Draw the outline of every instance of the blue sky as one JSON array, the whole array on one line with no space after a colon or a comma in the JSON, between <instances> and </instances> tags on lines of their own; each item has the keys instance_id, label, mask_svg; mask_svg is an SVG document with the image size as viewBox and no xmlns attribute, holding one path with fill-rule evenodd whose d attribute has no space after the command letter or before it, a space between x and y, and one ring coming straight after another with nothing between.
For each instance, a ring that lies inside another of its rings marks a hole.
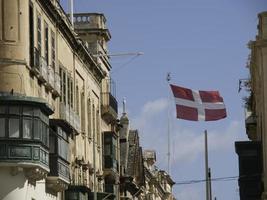
<instances>
[{"instance_id":1,"label":"blue sky","mask_svg":"<svg viewBox=\"0 0 267 200\"><path fill-rule=\"evenodd\" d=\"M244 92L238 93L238 79L248 77L248 71L245 67L249 53L246 43L255 38L258 20L257 14L267 9L267 4L262 0L146 0L132 1L128 0L74 0L75 5L74 12L99 12L105 14L112 37L109 47L110 53L127 52L144 52L144 55L138 57L131 62L131 57L112 58L113 71L112 76L117 85L117 98L121 107L122 98L126 96L128 114L131 121L131 128L139 130L141 142L144 149L155 149L157 153L157 167L167 170L167 126L168 106L171 110L171 175L175 182L204 178L204 130L208 129L209 141L209 164L212 169L212 177L238 176L238 162L233 143L237 140L247 140L244 125L244 111L242 97L247 94ZM226 119L214 122L192 122L175 119L175 111L174 101L170 101L170 89L166 82L166 73L171 71L172 83L194 89L209 90L219 90L225 101L228 114ZM205 183L199 183L191 185L174 185L174 192L177 199L182 200L205 200ZM218 200L223 199L239 200L238 184L236 180L227 182L216 182L212 183L213 194Z\"/></svg>"}]
</instances>

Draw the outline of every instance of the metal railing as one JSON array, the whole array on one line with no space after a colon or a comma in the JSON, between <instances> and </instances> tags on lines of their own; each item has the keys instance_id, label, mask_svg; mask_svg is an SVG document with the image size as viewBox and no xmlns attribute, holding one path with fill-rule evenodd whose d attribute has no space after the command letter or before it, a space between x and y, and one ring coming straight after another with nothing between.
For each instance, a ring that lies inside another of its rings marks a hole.
<instances>
[{"instance_id":1,"label":"metal railing","mask_svg":"<svg viewBox=\"0 0 267 200\"><path fill-rule=\"evenodd\" d=\"M60 118L64 120L70 124L77 132L80 132L81 126L80 122L80 118L73 110L69 105L65 105L65 103L61 102L60 105Z\"/></svg>"},{"instance_id":2,"label":"metal railing","mask_svg":"<svg viewBox=\"0 0 267 200\"><path fill-rule=\"evenodd\" d=\"M48 68L48 85L52 88L56 87L55 86L55 73L53 68L51 68L53 67L49 65Z\"/></svg>"},{"instance_id":3,"label":"metal railing","mask_svg":"<svg viewBox=\"0 0 267 200\"><path fill-rule=\"evenodd\" d=\"M39 74L41 60L41 56L39 50L36 48L34 48L34 54L32 58L33 60L33 66L31 66L33 71L38 72Z\"/></svg>"},{"instance_id":4,"label":"metal railing","mask_svg":"<svg viewBox=\"0 0 267 200\"><path fill-rule=\"evenodd\" d=\"M48 69L47 62L44 57L41 57L40 73L39 76L40 76L39 79L44 81L47 82L48 78Z\"/></svg>"},{"instance_id":5,"label":"metal railing","mask_svg":"<svg viewBox=\"0 0 267 200\"><path fill-rule=\"evenodd\" d=\"M54 91L58 94L60 95L61 90L60 92L61 89L60 76L58 73L55 73L55 75L54 82L55 80L54 87Z\"/></svg>"}]
</instances>

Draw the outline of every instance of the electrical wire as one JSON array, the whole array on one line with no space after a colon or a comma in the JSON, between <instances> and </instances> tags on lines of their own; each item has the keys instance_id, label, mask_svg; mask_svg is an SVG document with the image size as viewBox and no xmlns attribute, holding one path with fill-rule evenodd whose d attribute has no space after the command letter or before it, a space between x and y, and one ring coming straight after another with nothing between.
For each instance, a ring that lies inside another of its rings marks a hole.
<instances>
[{"instance_id":1,"label":"electrical wire","mask_svg":"<svg viewBox=\"0 0 267 200\"><path fill-rule=\"evenodd\" d=\"M221 177L209 179L214 182L215 181L235 181L239 178L254 178L258 176L260 176L260 174L253 174L251 175L247 175L237 176ZM175 185L186 185L195 184L199 183L206 182L206 179L201 179L197 180L190 180L186 181L176 182Z\"/></svg>"},{"instance_id":2,"label":"electrical wire","mask_svg":"<svg viewBox=\"0 0 267 200\"><path fill-rule=\"evenodd\" d=\"M136 55L130 59L130 60L125 63L124 63L121 65L117 67L113 70L111 72L112 75L113 73L118 71L125 67L127 65L134 61L139 55L140 57L139 53L138 55Z\"/></svg>"}]
</instances>

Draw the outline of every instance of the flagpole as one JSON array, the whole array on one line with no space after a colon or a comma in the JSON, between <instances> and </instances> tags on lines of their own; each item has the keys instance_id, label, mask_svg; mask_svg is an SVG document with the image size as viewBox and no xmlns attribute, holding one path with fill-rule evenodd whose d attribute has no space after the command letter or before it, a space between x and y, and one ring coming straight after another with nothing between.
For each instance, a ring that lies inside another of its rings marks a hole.
<instances>
[{"instance_id":1,"label":"flagpole","mask_svg":"<svg viewBox=\"0 0 267 200\"><path fill-rule=\"evenodd\" d=\"M167 127L168 125L167 129L168 143L168 150L167 154L168 162L168 173L170 176L170 106L168 101L168 112L167 110L168 114L168 120L167 124L168 122ZM168 74L167 72L167 76L166 79L168 83L169 86L171 78L170 73L169 72ZM170 99L170 94L169 97Z\"/></svg>"},{"instance_id":2,"label":"flagpole","mask_svg":"<svg viewBox=\"0 0 267 200\"><path fill-rule=\"evenodd\" d=\"M208 174L209 188L209 199L212 200L212 193L211 180L211 168L208 168Z\"/></svg>"},{"instance_id":3,"label":"flagpole","mask_svg":"<svg viewBox=\"0 0 267 200\"><path fill-rule=\"evenodd\" d=\"M205 170L206 180L205 178L206 182L206 200L211 200L209 197L210 193L209 192L209 185L208 170L208 150L207 135L207 131L206 129L204 133L205 139Z\"/></svg>"}]
</instances>

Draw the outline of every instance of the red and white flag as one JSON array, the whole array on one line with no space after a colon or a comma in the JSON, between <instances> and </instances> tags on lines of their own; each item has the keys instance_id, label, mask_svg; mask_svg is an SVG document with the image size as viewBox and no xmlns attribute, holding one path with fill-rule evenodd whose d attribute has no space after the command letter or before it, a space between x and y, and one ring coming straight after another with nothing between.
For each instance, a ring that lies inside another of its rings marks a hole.
<instances>
[{"instance_id":1,"label":"red and white flag","mask_svg":"<svg viewBox=\"0 0 267 200\"><path fill-rule=\"evenodd\" d=\"M223 100L218 91L201 91L193 90L177 86L171 84L170 86L172 90L173 94L175 98L177 118L194 121L212 121L221 119L226 117L226 109Z\"/></svg>"}]
</instances>

